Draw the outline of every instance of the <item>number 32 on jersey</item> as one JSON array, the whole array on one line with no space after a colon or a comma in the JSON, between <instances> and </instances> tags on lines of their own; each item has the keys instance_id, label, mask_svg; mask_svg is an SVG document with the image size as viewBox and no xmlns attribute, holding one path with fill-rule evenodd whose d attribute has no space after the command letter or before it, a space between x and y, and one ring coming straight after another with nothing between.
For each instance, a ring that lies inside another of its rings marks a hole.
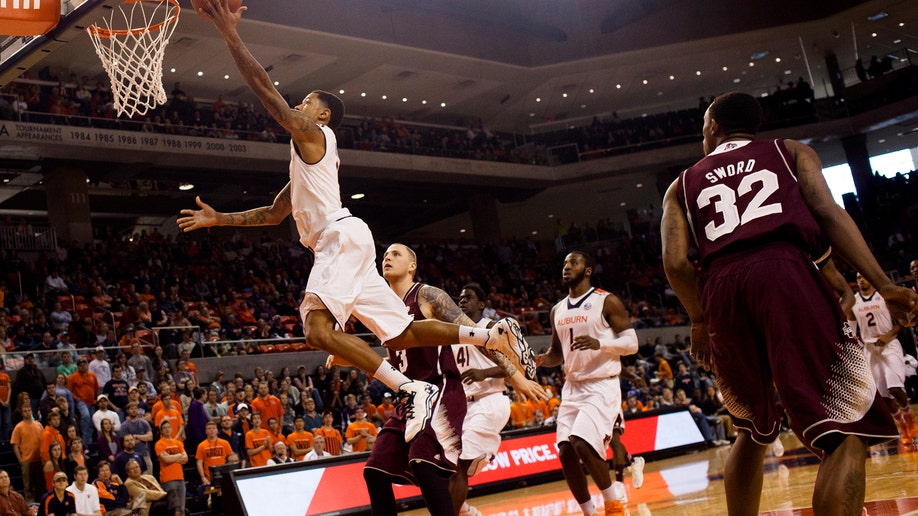
<instances>
[{"instance_id":1,"label":"number 32 on jersey","mask_svg":"<svg viewBox=\"0 0 918 516\"><path fill-rule=\"evenodd\" d=\"M776 174L766 169L744 175L736 190L725 184L716 184L703 189L699 194L696 202L699 209L705 208L712 203L715 211L723 217L723 222L718 224L714 221L709 222L704 228L706 237L712 242L731 233L739 226L748 222L765 216L782 212L782 207L780 203L765 204L769 197L779 189L779 183ZM761 186L748 203L741 214L737 205L737 199L753 194L753 187L758 182Z\"/></svg>"}]
</instances>

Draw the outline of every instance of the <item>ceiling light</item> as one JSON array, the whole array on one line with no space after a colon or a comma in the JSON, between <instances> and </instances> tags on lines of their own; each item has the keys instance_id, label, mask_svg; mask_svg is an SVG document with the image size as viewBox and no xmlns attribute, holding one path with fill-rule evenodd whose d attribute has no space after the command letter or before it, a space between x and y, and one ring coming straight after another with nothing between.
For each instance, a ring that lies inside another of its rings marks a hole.
<instances>
[{"instance_id":1,"label":"ceiling light","mask_svg":"<svg viewBox=\"0 0 918 516\"><path fill-rule=\"evenodd\" d=\"M646 79L645 79L641 82L645 85L649 84L648 83L648 80Z\"/></svg>"},{"instance_id":2,"label":"ceiling light","mask_svg":"<svg viewBox=\"0 0 918 516\"><path fill-rule=\"evenodd\" d=\"M871 36L875 38L875 36L876 38L878 34L876 32L872 32L874 33L871 33Z\"/></svg>"},{"instance_id":3,"label":"ceiling light","mask_svg":"<svg viewBox=\"0 0 918 516\"><path fill-rule=\"evenodd\" d=\"M568 94L567 93L563 93L562 96L563 98L567 98L568 96Z\"/></svg>"},{"instance_id":4,"label":"ceiling light","mask_svg":"<svg viewBox=\"0 0 918 516\"><path fill-rule=\"evenodd\" d=\"M175 68L171 68L170 70L173 74L174 72L175 74L176 70Z\"/></svg>"},{"instance_id":5,"label":"ceiling light","mask_svg":"<svg viewBox=\"0 0 918 516\"><path fill-rule=\"evenodd\" d=\"M464 228L463 228L458 231L461 233L466 233L467 230Z\"/></svg>"},{"instance_id":6,"label":"ceiling light","mask_svg":"<svg viewBox=\"0 0 918 516\"><path fill-rule=\"evenodd\" d=\"M723 66L725 67L722 67L723 72L724 71L728 71L728 67L727 66Z\"/></svg>"},{"instance_id":7,"label":"ceiling light","mask_svg":"<svg viewBox=\"0 0 918 516\"><path fill-rule=\"evenodd\" d=\"M900 39L896 39L892 42L895 44L900 44L902 40Z\"/></svg>"},{"instance_id":8,"label":"ceiling light","mask_svg":"<svg viewBox=\"0 0 918 516\"><path fill-rule=\"evenodd\" d=\"M588 90L590 94L594 93L594 88L593 90L592 88Z\"/></svg>"},{"instance_id":9,"label":"ceiling light","mask_svg":"<svg viewBox=\"0 0 918 516\"><path fill-rule=\"evenodd\" d=\"M225 80L227 80L231 77L227 74L225 74L224 77Z\"/></svg>"},{"instance_id":10,"label":"ceiling light","mask_svg":"<svg viewBox=\"0 0 918 516\"><path fill-rule=\"evenodd\" d=\"M537 101L535 102L541 102L541 98L539 97L538 96L535 100Z\"/></svg>"},{"instance_id":11,"label":"ceiling light","mask_svg":"<svg viewBox=\"0 0 918 516\"><path fill-rule=\"evenodd\" d=\"M880 139L879 138L878 143L882 144L886 142L886 140L884 139Z\"/></svg>"},{"instance_id":12,"label":"ceiling light","mask_svg":"<svg viewBox=\"0 0 918 516\"><path fill-rule=\"evenodd\" d=\"M387 95L382 95L381 98L382 100L386 100L387 99Z\"/></svg>"},{"instance_id":13,"label":"ceiling light","mask_svg":"<svg viewBox=\"0 0 918 516\"><path fill-rule=\"evenodd\" d=\"M202 71L198 71L197 74L197 76L201 77L202 75L203 77L203 73Z\"/></svg>"},{"instance_id":14,"label":"ceiling light","mask_svg":"<svg viewBox=\"0 0 918 516\"><path fill-rule=\"evenodd\" d=\"M735 78L733 81L734 83L738 83L742 81L738 78Z\"/></svg>"},{"instance_id":15,"label":"ceiling light","mask_svg":"<svg viewBox=\"0 0 918 516\"><path fill-rule=\"evenodd\" d=\"M581 109L585 109L587 107L586 104L582 104L580 105Z\"/></svg>"},{"instance_id":16,"label":"ceiling light","mask_svg":"<svg viewBox=\"0 0 918 516\"><path fill-rule=\"evenodd\" d=\"M427 101L425 100L423 100L421 101L422 105L426 105L427 103Z\"/></svg>"},{"instance_id":17,"label":"ceiling light","mask_svg":"<svg viewBox=\"0 0 918 516\"><path fill-rule=\"evenodd\" d=\"M641 183L637 183L636 186L636 188L642 188L643 186L643 184Z\"/></svg>"},{"instance_id":18,"label":"ceiling light","mask_svg":"<svg viewBox=\"0 0 918 516\"><path fill-rule=\"evenodd\" d=\"M900 27L904 27L905 23L903 22L901 22L897 25Z\"/></svg>"},{"instance_id":19,"label":"ceiling light","mask_svg":"<svg viewBox=\"0 0 918 516\"><path fill-rule=\"evenodd\" d=\"M790 70L785 70L784 73L784 75L791 75L792 73L792 71Z\"/></svg>"},{"instance_id":20,"label":"ceiling light","mask_svg":"<svg viewBox=\"0 0 918 516\"><path fill-rule=\"evenodd\" d=\"M699 70L698 70L695 72L696 76L700 76L701 75L701 71Z\"/></svg>"},{"instance_id":21,"label":"ceiling light","mask_svg":"<svg viewBox=\"0 0 918 516\"><path fill-rule=\"evenodd\" d=\"M550 219L553 219L554 218L554 214L549 214L547 217Z\"/></svg>"},{"instance_id":22,"label":"ceiling light","mask_svg":"<svg viewBox=\"0 0 918 516\"><path fill-rule=\"evenodd\" d=\"M179 190L182 191L188 191L194 189L195 185L191 183L180 183L179 186Z\"/></svg>"},{"instance_id":23,"label":"ceiling light","mask_svg":"<svg viewBox=\"0 0 918 516\"><path fill-rule=\"evenodd\" d=\"M757 60L762 59L768 55L770 53L767 51L762 51L754 53L750 56L750 60Z\"/></svg>"},{"instance_id":24,"label":"ceiling light","mask_svg":"<svg viewBox=\"0 0 918 516\"><path fill-rule=\"evenodd\" d=\"M621 89L621 84L616 84L616 89Z\"/></svg>"},{"instance_id":25,"label":"ceiling light","mask_svg":"<svg viewBox=\"0 0 918 516\"><path fill-rule=\"evenodd\" d=\"M529 113L529 117L535 117L535 113Z\"/></svg>"},{"instance_id":26,"label":"ceiling light","mask_svg":"<svg viewBox=\"0 0 918 516\"><path fill-rule=\"evenodd\" d=\"M354 193L356 194L352 194L350 198L353 200L357 200L361 199L365 197L365 194L363 193Z\"/></svg>"},{"instance_id":27,"label":"ceiling light","mask_svg":"<svg viewBox=\"0 0 918 516\"><path fill-rule=\"evenodd\" d=\"M675 79L674 75L670 75L669 78L670 80L674 80Z\"/></svg>"},{"instance_id":28,"label":"ceiling light","mask_svg":"<svg viewBox=\"0 0 918 516\"><path fill-rule=\"evenodd\" d=\"M8 183L10 182L10 178L4 178L3 181L3 183Z\"/></svg>"},{"instance_id":29,"label":"ceiling light","mask_svg":"<svg viewBox=\"0 0 918 516\"><path fill-rule=\"evenodd\" d=\"M620 201L620 207L622 207L626 206L626 202L622 201L621 203Z\"/></svg>"},{"instance_id":30,"label":"ceiling light","mask_svg":"<svg viewBox=\"0 0 918 516\"><path fill-rule=\"evenodd\" d=\"M530 233L533 235L537 235L538 233L538 231L537 230L534 230Z\"/></svg>"},{"instance_id":31,"label":"ceiling light","mask_svg":"<svg viewBox=\"0 0 918 516\"><path fill-rule=\"evenodd\" d=\"M345 90L341 89L338 91L340 92L338 93L343 95L345 92Z\"/></svg>"},{"instance_id":32,"label":"ceiling light","mask_svg":"<svg viewBox=\"0 0 918 516\"><path fill-rule=\"evenodd\" d=\"M88 178L87 177L85 181L87 184L90 183L90 179ZM8 180L9 179L5 180L8 181Z\"/></svg>"},{"instance_id":33,"label":"ceiling light","mask_svg":"<svg viewBox=\"0 0 918 516\"><path fill-rule=\"evenodd\" d=\"M279 81L274 81L274 86L279 86Z\"/></svg>"},{"instance_id":34,"label":"ceiling light","mask_svg":"<svg viewBox=\"0 0 918 516\"><path fill-rule=\"evenodd\" d=\"M889 15L885 12L881 11L869 17L868 18L869 21L877 21L887 17Z\"/></svg>"},{"instance_id":35,"label":"ceiling light","mask_svg":"<svg viewBox=\"0 0 918 516\"><path fill-rule=\"evenodd\" d=\"M753 62L749 62L749 67L754 67L755 65L755 63Z\"/></svg>"},{"instance_id":36,"label":"ceiling light","mask_svg":"<svg viewBox=\"0 0 918 516\"><path fill-rule=\"evenodd\" d=\"M781 62L781 58L780 57L776 57L775 60L776 63L780 63Z\"/></svg>"},{"instance_id":37,"label":"ceiling light","mask_svg":"<svg viewBox=\"0 0 918 516\"><path fill-rule=\"evenodd\" d=\"M365 92L361 92L360 96L362 97L366 97L367 94Z\"/></svg>"},{"instance_id":38,"label":"ceiling light","mask_svg":"<svg viewBox=\"0 0 918 516\"><path fill-rule=\"evenodd\" d=\"M407 98L403 97L402 100L402 102L407 102L408 100Z\"/></svg>"},{"instance_id":39,"label":"ceiling light","mask_svg":"<svg viewBox=\"0 0 918 516\"><path fill-rule=\"evenodd\" d=\"M445 102L441 102L440 107L444 108L446 107L446 103Z\"/></svg>"}]
</instances>

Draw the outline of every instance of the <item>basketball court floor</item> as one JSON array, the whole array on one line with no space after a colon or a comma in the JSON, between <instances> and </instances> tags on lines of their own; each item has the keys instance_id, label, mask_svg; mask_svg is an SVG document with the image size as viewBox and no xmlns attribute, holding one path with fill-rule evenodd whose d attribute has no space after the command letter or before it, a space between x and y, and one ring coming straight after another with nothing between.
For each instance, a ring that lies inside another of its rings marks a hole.
<instances>
[{"instance_id":1,"label":"basketball court floor","mask_svg":"<svg viewBox=\"0 0 918 516\"><path fill-rule=\"evenodd\" d=\"M626 506L626 514L665 516L726 515L723 478L724 465L731 446L723 446L681 456L648 463L645 468L645 482L640 490L633 489L629 475L624 478L629 500ZM872 448L867 462L866 513L871 516L918 515L918 452L896 443ZM818 464L816 457L802 447L793 434L783 434L781 438L786 450L782 457L766 456L763 494L760 507L761 514L771 516L812 515L811 500ZM581 513L563 480L474 498L468 501L486 516L550 516ZM425 510L416 510L404 514L415 516L427 514ZM594 499L601 505L600 493L593 486Z\"/></svg>"}]
</instances>

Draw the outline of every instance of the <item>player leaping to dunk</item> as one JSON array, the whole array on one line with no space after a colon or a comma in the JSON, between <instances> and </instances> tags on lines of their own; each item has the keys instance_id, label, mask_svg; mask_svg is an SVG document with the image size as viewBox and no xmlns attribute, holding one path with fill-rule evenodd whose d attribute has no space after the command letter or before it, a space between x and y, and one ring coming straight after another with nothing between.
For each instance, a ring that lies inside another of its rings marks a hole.
<instances>
[{"instance_id":1,"label":"player leaping to dunk","mask_svg":"<svg viewBox=\"0 0 918 516\"><path fill-rule=\"evenodd\" d=\"M277 90L264 68L251 54L236 31L245 7L231 13L225 0L203 0L198 13L213 23L222 36L243 78L273 118L291 134L290 157L290 179L271 205L237 213L218 212L198 198L199 210L183 210L177 224L185 232L212 226L254 226L277 225L292 213L302 244L316 255L300 310L306 338L311 345L333 354L373 375L394 390L405 391L401 398L407 400L406 440L412 440L429 420L439 391L433 385L409 379L370 349L362 339L339 330L352 314L393 350L460 343L475 344L499 351L524 373L534 373L534 358L514 321L502 321L490 330L432 320L412 321L401 301L376 270L374 241L368 226L342 206L338 181L339 160L334 129L340 125L344 115L344 103L333 94L319 90L311 92L292 110Z\"/></svg>"}]
</instances>

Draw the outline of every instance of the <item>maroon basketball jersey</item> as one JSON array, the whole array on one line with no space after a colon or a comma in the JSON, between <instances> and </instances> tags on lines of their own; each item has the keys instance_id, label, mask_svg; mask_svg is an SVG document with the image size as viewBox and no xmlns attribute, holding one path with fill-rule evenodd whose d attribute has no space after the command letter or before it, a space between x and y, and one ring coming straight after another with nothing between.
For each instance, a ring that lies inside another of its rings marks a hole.
<instances>
[{"instance_id":1,"label":"maroon basketball jersey","mask_svg":"<svg viewBox=\"0 0 918 516\"><path fill-rule=\"evenodd\" d=\"M812 255L818 251L820 229L804 201L797 183L794 159L781 140L743 140L723 143L710 154L682 173L678 180L679 200L686 214L703 264L708 264L711 258L722 254L751 248L771 242L790 242Z\"/></svg>"},{"instance_id":2,"label":"maroon basketball jersey","mask_svg":"<svg viewBox=\"0 0 918 516\"><path fill-rule=\"evenodd\" d=\"M442 378L459 379L459 372L451 346L426 346L397 351L388 349L389 360L394 367L411 379L437 384ZM415 283L404 296L403 301L408 308L408 312L417 320L425 319L416 299L423 283Z\"/></svg>"}]
</instances>

